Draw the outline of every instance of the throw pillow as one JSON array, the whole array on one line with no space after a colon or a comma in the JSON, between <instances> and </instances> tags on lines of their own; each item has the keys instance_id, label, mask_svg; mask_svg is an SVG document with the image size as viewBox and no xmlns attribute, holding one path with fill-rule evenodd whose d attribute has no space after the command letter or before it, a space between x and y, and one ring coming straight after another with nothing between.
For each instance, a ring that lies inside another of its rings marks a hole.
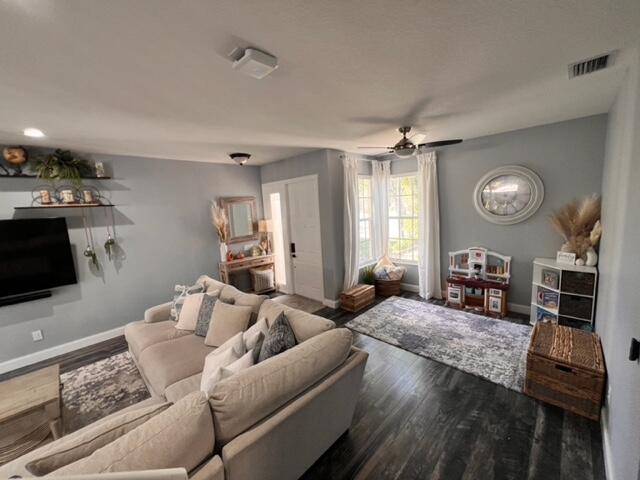
<instances>
[{"instance_id":1,"label":"throw pillow","mask_svg":"<svg viewBox=\"0 0 640 480\"><path fill-rule=\"evenodd\" d=\"M218 381L221 380L221 368L231 364L243 356L242 355L238 355L233 348L229 348L220 353L216 354L216 351L210 353L205 359L201 380L200 389L205 393L209 392Z\"/></svg>"},{"instance_id":2,"label":"throw pillow","mask_svg":"<svg viewBox=\"0 0 640 480\"><path fill-rule=\"evenodd\" d=\"M251 307L230 305L221 301L215 303L208 331L205 340L205 345L217 347L220 346L226 341L238 333L246 330L251 316Z\"/></svg>"},{"instance_id":3,"label":"throw pillow","mask_svg":"<svg viewBox=\"0 0 640 480\"><path fill-rule=\"evenodd\" d=\"M255 344L255 345L252 350L254 358L254 362L256 365L259 361L259 357L261 350L263 344L266 337L265 333L259 332L259 337Z\"/></svg>"},{"instance_id":4,"label":"throw pillow","mask_svg":"<svg viewBox=\"0 0 640 480\"><path fill-rule=\"evenodd\" d=\"M174 288L174 295L172 304L170 312L170 320L177 321L179 317L180 311L186 297L193 294L200 293L204 292L205 289L203 284L197 283L191 286L177 285Z\"/></svg>"},{"instance_id":5,"label":"throw pillow","mask_svg":"<svg viewBox=\"0 0 640 480\"><path fill-rule=\"evenodd\" d=\"M208 355L218 355L228 349L233 349L236 356L239 358L245 354L247 350L245 347L245 344L243 340L243 332L239 332Z\"/></svg>"},{"instance_id":6,"label":"throw pillow","mask_svg":"<svg viewBox=\"0 0 640 480\"><path fill-rule=\"evenodd\" d=\"M267 334L269 329L267 323L266 318L261 318L263 319L258 320L254 325L244 332L243 337L245 344L245 348L248 350L255 348L257 342L259 338L259 334L262 332L263 336Z\"/></svg>"},{"instance_id":7,"label":"throw pillow","mask_svg":"<svg viewBox=\"0 0 640 480\"><path fill-rule=\"evenodd\" d=\"M269 329L268 333L265 338L260 351L258 362L260 362L279 354L297 345L294 333L283 311L274 321Z\"/></svg>"},{"instance_id":8,"label":"throw pillow","mask_svg":"<svg viewBox=\"0 0 640 480\"><path fill-rule=\"evenodd\" d=\"M203 337L206 337L214 307L218 297L218 291L213 293L208 293L204 294L198 314L197 321L195 328L195 335Z\"/></svg>"},{"instance_id":9,"label":"throw pillow","mask_svg":"<svg viewBox=\"0 0 640 480\"><path fill-rule=\"evenodd\" d=\"M225 367L221 367L221 380L228 378L234 374L246 369L254 365L255 364L254 357L254 351L249 351L239 359L229 365Z\"/></svg>"},{"instance_id":10,"label":"throw pillow","mask_svg":"<svg viewBox=\"0 0 640 480\"><path fill-rule=\"evenodd\" d=\"M186 297L180 311L177 323L175 326L176 329L194 331L197 323L200 310L205 294L203 293L196 294L193 294Z\"/></svg>"}]
</instances>

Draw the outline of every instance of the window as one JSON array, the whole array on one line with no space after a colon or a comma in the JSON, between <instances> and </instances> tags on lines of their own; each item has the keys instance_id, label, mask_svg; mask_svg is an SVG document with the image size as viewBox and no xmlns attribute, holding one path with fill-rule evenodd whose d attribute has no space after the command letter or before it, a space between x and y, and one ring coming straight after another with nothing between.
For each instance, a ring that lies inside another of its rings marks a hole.
<instances>
[{"instance_id":1,"label":"window","mask_svg":"<svg viewBox=\"0 0 640 480\"><path fill-rule=\"evenodd\" d=\"M371 239L372 217L372 198L371 177L363 176L358 176L358 195L359 203L358 207L359 215L359 261L360 265L373 260L373 256Z\"/></svg>"},{"instance_id":2,"label":"window","mask_svg":"<svg viewBox=\"0 0 640 480\"><path fill-rule=\"evenodd\" d=\"M390 180L389 193L389 256L394 260L414 262L418 261L418 238L419 234L418 209L417 175L392 176Z\"/></svg>"}]
</instances>

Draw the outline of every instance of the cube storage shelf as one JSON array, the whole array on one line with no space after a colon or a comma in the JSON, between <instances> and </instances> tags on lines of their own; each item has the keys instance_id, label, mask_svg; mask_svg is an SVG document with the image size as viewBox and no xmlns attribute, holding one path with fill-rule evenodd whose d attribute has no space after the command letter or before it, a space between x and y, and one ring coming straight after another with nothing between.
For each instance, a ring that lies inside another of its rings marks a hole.
<instances>
[{"instance_id":1,"label":"cube storage shelf","mask_svg":"<svg viewBox=\"0 0 640 480\"><path fill-rule=\"evenodd\" d=\"M533 326L537 321L544 321L589 331L593 331L595 316L595 309L598 273L597 268L593 267L560 264L553 259L536 258L533 263L533 273L530 322Z\"/></svg>"}]
</instances>

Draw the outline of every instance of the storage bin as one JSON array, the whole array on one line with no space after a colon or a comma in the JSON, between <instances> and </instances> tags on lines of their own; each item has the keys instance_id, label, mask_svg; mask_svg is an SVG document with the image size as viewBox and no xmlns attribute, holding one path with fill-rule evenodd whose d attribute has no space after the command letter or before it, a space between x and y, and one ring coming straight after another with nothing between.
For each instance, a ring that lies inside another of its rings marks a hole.
<instances>
[{"instance_id":1,"label":"storage bin","mask_svg":"<svg viewBox=\"0 0 640 480\"><path fill-rule=\"evenodd\" d=\"M559 314L578 318L590 321L592 312L592 298L574 295L562 294L560 299Z\"/></svg>"},{"instance_id":2,"label":"storage bin","mask_svg":"<svg viewBox=\"0 0 640 480\"><path fill-rule=\"evenodd\" d=\"M562 271L561 288L562 292L574 293L593 296L594 295L595 281L595 275L591 273L580 272L566 270Z\"/></svg>"}]
</instances>

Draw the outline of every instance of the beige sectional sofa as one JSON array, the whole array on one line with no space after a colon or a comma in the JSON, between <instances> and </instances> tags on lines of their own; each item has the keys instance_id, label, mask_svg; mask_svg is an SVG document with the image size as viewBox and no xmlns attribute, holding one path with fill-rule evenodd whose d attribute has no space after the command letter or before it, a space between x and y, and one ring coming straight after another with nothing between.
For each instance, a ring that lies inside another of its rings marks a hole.
<instances>
[{"instance_id":1,"label":"beige sectional sofa","mask_svg":"<svg viewBox=\"0 0 640 480\"><path fill-rule=\"evenodd\" d=\"M51 473L55 476L128 470L132 471L184 467L190 478L198 480L277 480L296 479L313 464L332 443L350 427L368 354L352 346L352 333L346 329L335 329L334 323L326 319L281 305L264 297L245 293L207 277L200 277L208 291L218 290L223 298L234 298L235 304L252 306L253 320L265 317L269 326L283 310L299 343L295 347L219 382L207 395L199 391L204 359L215 348L204 345L204 338L175 328L175 323L169 319L170 303L147 309L144 320L126 325L125 334L131 354L152 394L152 398L126 410L139 412L163 404L167 409L99 450L88 449L86 457ZM0 468L0 476L34 474L26 467L35 459L54 456L58 450L68 450L70 444L80 442L87 429L98 427L118 413L26 455ZM147 428L161 432L156 449L187 449L179 457L181 461L145 452L150 442L140 441ZM191 433L187 427L191 415L198 415L198 427ZM138 454L130 458L122 452L138 449ZM182 415L186 417L175 426L166 418L174 422ZM124 458L114 463L113 455Z\"/></svg>"}]
</instances>

